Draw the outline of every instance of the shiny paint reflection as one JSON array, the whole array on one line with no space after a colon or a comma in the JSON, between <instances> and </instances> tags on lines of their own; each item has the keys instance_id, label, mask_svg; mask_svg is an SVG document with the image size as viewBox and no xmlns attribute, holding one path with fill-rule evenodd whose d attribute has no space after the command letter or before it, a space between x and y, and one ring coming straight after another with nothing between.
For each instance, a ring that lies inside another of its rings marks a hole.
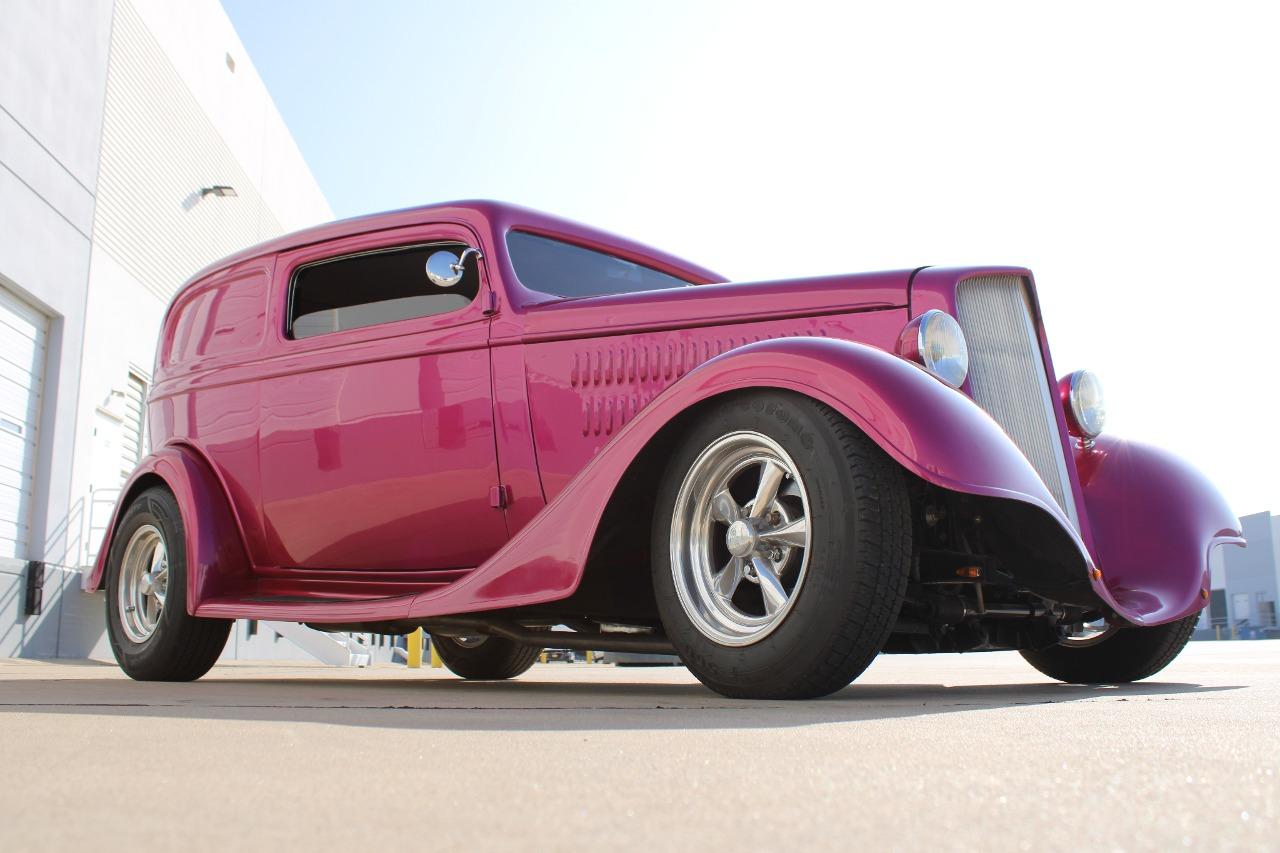
<instances>
[{"instance_id":1,"label":"shiny paint reflection","mask_svg":"<svg viewBox=\"0 0 1280 853\"><path fill-rule=\"evenodd\" d=\"M262 564L316 568L442 568L476 566L506 540L504 518L487 504L488 490L497 480L487 349L353 365L267 380L264 384L261 435L262 507L267 535Z\"/></svg>"},{"instance_id":2,"label":"shiny paint reflection","mask_svg":"<svg viewBox=\"0 0 1280 853\"><path fill-rule=\"evenodd\" d=\"M244 251L198 274L171 306L160 348L182 360L161 359L147 413L156 451L143 460L122 495L122 504L151 482L164 481L175 492L188 532L188 609L200 615L333 622L391 620L554 601L576 589L600 515L620 477L653 435L682 410L713 395L762 385L809 394L845 414L911 473L942 488L1022 502L1052 516L1079 555L1080 571L1103 570L1092 588L1123 616L1151 625L1197 609L1210 547L1240 540L1236 522L1213 487L1173 457L1104 437L1091 454L1077 455L1060 409L1056 414L1082 527L1077 535L1017 447L971 399L888 352L906 321L934 307L954 313L955 285L967 275L1031 274L1016 268L927 269L781 282L726 284L716 273L616 236L516 207L483 201L406 210L321 226ZM326 257L437 239L477 246L482 298L459 312L289 341L282 334L290 270ZM511 266L504 235L514 227L616 254L700 285L673 291L560 302L523 287ZM111 539L108 534L85 588L100 586ZM1056 379L1036 308L1048 384ZM499 482L511 499L505 508L489 503Z\"/></svg>"}]
</instances>

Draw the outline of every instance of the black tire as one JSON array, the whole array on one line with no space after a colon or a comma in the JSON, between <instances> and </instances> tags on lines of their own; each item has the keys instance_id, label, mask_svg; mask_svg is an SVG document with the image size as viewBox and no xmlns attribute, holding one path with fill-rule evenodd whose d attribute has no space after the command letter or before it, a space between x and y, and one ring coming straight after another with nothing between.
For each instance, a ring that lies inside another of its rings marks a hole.
<instances>
[{"instance_id":1,"label":"black tire","mask_svg":"<svg viewBox=\"0 0 1280 853\"><path fill-rule=\"evenodd\" d=\"M503 680L513 678L525 672L537 661L542 648L518 643L504 638L489 636L475 646L465 645L454 638L442 636L432 636L431 640L443 664L456 675L469 680Z\"/></svg>"},{"instance_id":2,"label":"black tire","mask_svg":"<svg viewBox=\"0 0 1280 853\"><path fill-rule=\"evenodd\" d=\"M137 681L190 681L200 678L213 666L224 649L232 620L196 618L186 611L187 574L185 532L178 505L172 494L164 487L153 487L139 494L127 508L113 537L107 568L107 623L109 640L116 659L125 673ZM148 525L160 532L168 558L168 577L166 598L152 633L140 642L129 637L124 626L120 592L125 551L137 532Z\"/></svg>"},{"instance_id":3,"label":"black tire","mask_svg":"<svg viewBox=\"0 0 1280 853\"><path fill-rule=\"evenodd\" d=\"M1060 645L1037 651L1021 651L1023 658L1043 674L1062 682L1084 684L1110 684L1127 683L1147 678L1161 671L1183 650L1195 630L1200 617L1198 613L1181 620L1154 627L1122 627L1093 645L1075 647Z\"/></svg>"},{"instance_id":4,"label":"black tire","mask_svg":"<svg viewBox=\"0 0 1280 853\"><path fill-rule=\"evenodd\" d=\"M769 391L736 396L702 415L675 448L660 486L652 529L652 567L655 596L664 628L684 664L709 688L732 698L799 699L824 696L845 687L868 667L885 645L901 607L909 575L912 535L908 493L902 470L864 434L831 408L798 394ZM744 646L721 643L697 627L681 602L672 568L671 542L678 495L697 458L717 441L743 430L763 435L782 447L791 458L808 494L809 560L802 586L793 591L789 608L767 635Z\"/></svg>"}]
</instances>

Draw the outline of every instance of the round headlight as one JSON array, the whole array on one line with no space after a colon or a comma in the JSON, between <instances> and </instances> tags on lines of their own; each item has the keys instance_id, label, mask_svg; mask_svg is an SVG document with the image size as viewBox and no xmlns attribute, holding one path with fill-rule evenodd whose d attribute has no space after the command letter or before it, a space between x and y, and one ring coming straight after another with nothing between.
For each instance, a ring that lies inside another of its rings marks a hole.
<instances>
[{"instance_id":1,"label":"round headlight","mask_svg":"<svg viewBox=\"0 0 1280 853\"><path fill-rule=\"evenodd\" d=\"M1106 410L1102 386L1096 374L1088 370L1080 370L1074 372L1061 380L1061 388L1066 410L1069 432L1088 441L1097 437L1104 429L1106 418Z\"/></svg>"},{"instance_id":2,"label":"round headlight","mask_svg":"<svg viewBox=\"0 0 1280 853\"><path fill-rule=\"evenodd\" d=\"M898 354L920 364L940 379L953 387L958 388L963 384L967 376L969 361L966 341L958 322L950 315L940 310L932 309L913 319L904 329L898 341Z\"/></svg>"}]
</instances>

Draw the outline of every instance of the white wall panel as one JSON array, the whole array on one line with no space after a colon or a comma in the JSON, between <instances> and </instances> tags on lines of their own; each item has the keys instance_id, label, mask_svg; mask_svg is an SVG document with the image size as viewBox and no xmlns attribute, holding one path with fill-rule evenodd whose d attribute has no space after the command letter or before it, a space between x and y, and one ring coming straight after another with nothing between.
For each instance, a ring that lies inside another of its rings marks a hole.
<instances>
[{"instance_id":1,"label":"white wall panel","mask_svg":"<svg viewBox=\"0 0 1280 853\"><path fill-rule=\"evenodd\" d=\"M287 232L333 218L330 209L248 53L223 9L215 2L174 2L170 0L130 0L134 9L165 50L178 73L245 171L256 181L259 192ZM233 57L234 73L227 67L226 56Z\"/></svg>"},{"instance_id":2,"label":"white wall panel","mask_svg":"<svg viewBox=\"0 0 1280 853\"><path fill-rule=\"evenodd\" d=\"M91 197L97 171L100 117L113 0L0 0L0 137L12 132L15 144L33 143L49 162L38 166L53 182L58 174L80 186L79 191ZM40 193L46 194L47 182L18 169L20 175ZM7 157L0 156L0 165L10 167L14 165ZM50 198L56 205L61 199Z\"/></svg>"},{"instance_id":3,"label":"white wall panel","mask_svg":"<svg viewBox=\"0 0 1280 853\"><path fill-rule=\"evenodd\" d=\"M331 212L222 7L216 0L0 0L0 287L26 312L34 309L40 333L14 331L23 324L0 325L0 551L65 566L83 565L89 553L85 533L94 527L92 497L110 494L110 489L91 490L96 479L115 481L138 453L136 421L141 389L129 373L149 368L164 306L175 289L201 266L263 239L332 218ZM23 620L12 608L20 606L23 563L0 557L0 654L103 654L101 595L80 595L74 571L66 570L60 583L47 582L45 616ZM94 416L115 404L134 426L124 442L95 455ZM214 184L232 184L238 198L200 198L198 190ZM59 623L72 626L76 642L56 643ZM102 526L111 506L99 506ZM98 463L110 476L95 477Z\"/></svg>"},{"instance_id":4,"label":"white wall panel","mask_svg":"<svg viewBox=\"0 0 1280 853\"><path fill-rule=\"evenodd\" d=\"M95 247L106 251L163 302L189 277L211 261L282 232L282 226L263 200L249 174L244 170L129 1L120 0L116 8L108 74L96 214L93 236ZM201 187L233 185L236 198L201 197Z\"/></svg>"},{"instance_id":5,"label":"white wall panel","mask_svg":"<svg viewBox=\"0 0 1280 853\"><path fill-rule=\"evenodd\" d=\"M75 452L79 370L102 115L113 0L0 0L0 285L49 317L42 364L44 373L39 403L39 440L35 460L20 474L12 469L0 469L0 515L12 519L20 492L27 559L63 561L78 527L71 489ZM11 409L17 395L31 399L29 389L15 385L16 372L27 373L14 349L22 343L0 328L0 394ZM4 528L9 544L2 554L16 549L17 526L12 520ZM11 457L16 449L10 432L0 442L8 447L0 452ZM24 457L34 448L27 444Z\"/></svg>"}]
</instances>

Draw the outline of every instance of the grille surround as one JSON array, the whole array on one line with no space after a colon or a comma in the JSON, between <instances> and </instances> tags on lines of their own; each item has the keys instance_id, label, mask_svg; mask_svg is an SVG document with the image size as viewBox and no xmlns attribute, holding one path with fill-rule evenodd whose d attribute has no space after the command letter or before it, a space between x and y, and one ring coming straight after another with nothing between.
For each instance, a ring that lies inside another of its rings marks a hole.
<instances>
[{"instance_id":1,"label":"grille surround","mask_svg":"<svg viewBox=\"0 0 1280 853\"><path fill-rule=\"evenodd\" d=\"M1033 304L1026 280L1016 275L985 275L962 280L956 287L957 316L969 348L970 367L968 377L971 397L1000 425L1038 473L1050 493L1076 529L1080 526L1063 448L1053 396L1034 320Z\"/></svg>"}]
</instances>

